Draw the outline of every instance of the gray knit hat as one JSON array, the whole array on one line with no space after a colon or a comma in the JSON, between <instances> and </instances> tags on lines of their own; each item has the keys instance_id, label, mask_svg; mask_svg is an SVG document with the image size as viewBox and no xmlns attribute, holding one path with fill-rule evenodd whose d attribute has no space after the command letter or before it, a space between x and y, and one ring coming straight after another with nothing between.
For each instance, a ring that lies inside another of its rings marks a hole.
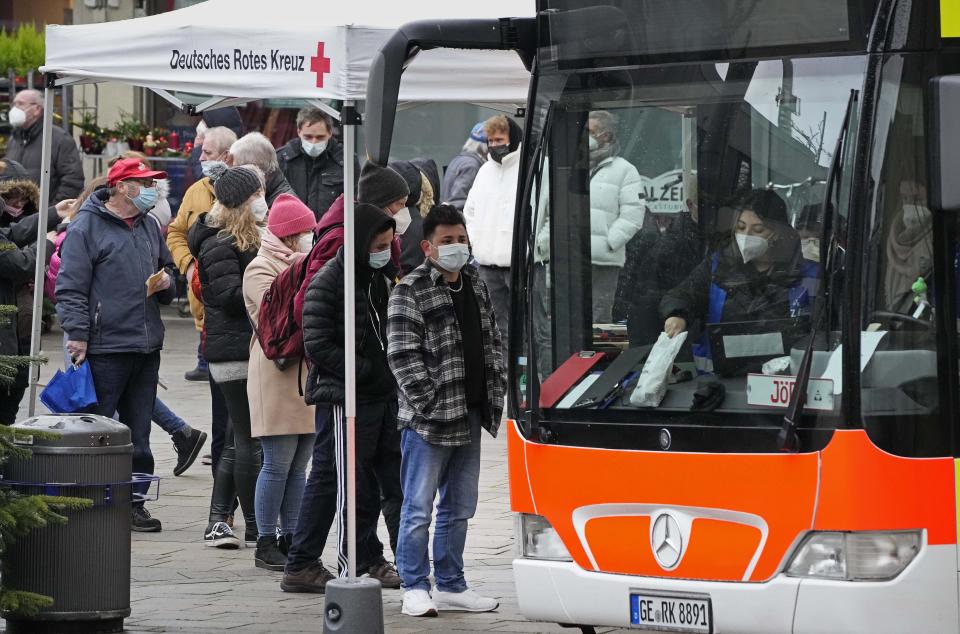
<instances>
[{"instance_id":1,"label":"gray knit hat","mask_svg":"<svg viewBox=\"0 0 960 634\"><path fill-rule=\"evenodd\" d=\"M409 189L405 179L393 169L380 166L368 160L362 167L358 185L358 202L370 204L382 208L395 201L409 197Z\"/></svg>"},{"instance_id":2,"label":"gray knit hat","mask_svg":"<svg viewBox=\"0 0 960 634\"><path fill-rule=\"evenodd\" d=\"M264 187L259 176L251 170L243 167L232 167L223 172L214 182L214 189L217 200L226 207L233 209L238 208L256 192Z\"/></svg>"}]
</instances>

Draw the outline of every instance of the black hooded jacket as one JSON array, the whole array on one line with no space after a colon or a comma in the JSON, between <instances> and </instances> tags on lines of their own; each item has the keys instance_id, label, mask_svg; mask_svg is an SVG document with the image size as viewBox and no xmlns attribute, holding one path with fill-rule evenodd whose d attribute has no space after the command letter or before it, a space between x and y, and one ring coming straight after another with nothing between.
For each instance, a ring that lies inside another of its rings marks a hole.
<instances>
[{"instance_id":1,"label":"black hooded jacket","mask_svg":"<svg viewBox=\"0 0 960 634\"><path fill-rule=\"evenodd\" d=\"M205 357L210 363L248 360L252 329L246 310L242 289L243 274L248 265L256 256L258 249L243 252L237 248L233 238L219 235L219 229L206 224L209 214L202 214L191 228L188 235L189 248L198 263L204 309Z\"/></svg>"},{"instance_id":2,"label":"black hooded jacket","mask_svg":"<svg viewBox=\"0 0 960 634\"><path fill-rule=\"evenodd\" d=\"M355 208L356 228L355 234L356 256L356 377L358 402L374 402L396 397L396 383L386 359L386 332L388 288L386 279L381 272L373 270L368 264L369 245L377 234L395 226L394 221L381 210L373 205L359 204ZM344 308L344 251L341 247L336 257L327 262L311 281L306 292L303 316L303 334L305 350L311 365L307 382L306 398L308 403L342 403L345 397Z\"/></svg>"}]
</instances>

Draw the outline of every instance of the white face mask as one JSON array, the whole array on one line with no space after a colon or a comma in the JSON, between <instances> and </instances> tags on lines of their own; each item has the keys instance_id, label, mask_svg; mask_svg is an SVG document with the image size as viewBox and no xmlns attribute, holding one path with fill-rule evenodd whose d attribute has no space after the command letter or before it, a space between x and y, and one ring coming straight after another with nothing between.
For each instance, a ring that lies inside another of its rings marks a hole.
<instances>
[{"instance_id":1,"label":"white face mask","mask_svg":"<svg viewBox=\"0 0 960 634\"><path fill-rule=\"evenodd\" d=\"M250 205L251 210L258 222L262 222L266 217L268 210L268 206L264 197L260 196L252 201Z\"/></svg>"},{"instance_id":2,"label":"white face mask","mask_svg":"<svg viewBox=\"0 0 960 634\"><path fill-rule=\"evenodd\" d=\"M313 158L317 157L325 151L328 141L326 140L315 143L301 139L301 143L304 153Z\"/></svg>"},{"instance_id":3,"label":"white face mask","mask_svg":"<svg viewBox=\"0 0 960 634\"><path fill-rule=\"evenodd\" d=\"M386 264L390 262L391 256L391 249L388 247L387 249L377 252L372 252L368 254L368 262L370 267L375 270L383 268Z\"/></svg>"},{"instance_id":4,"label":"white face mask","mask_svg":"<svg viewBox=\"0 0 960 634\"><path fill-rule=\"evenodd\" d=\"M298 252L304 253L308 253L311 251L313 244L313 233L309 232L301 235L298 239L297 246Z\"/></svg>"},{"instance_id":5,"label":"white face mask","mask_svg":"<svg viewBox=\"0 0 960 634\"><path fill-rule=\"evenodd\" d=\"M26 123L26 115L25 111L18 107L14 106L8 110L8 121L12 128L20 128Z\"/></svg>"},{"instance_id":6,"label":"white face mask","mask_svg":"<svg viewBox=\"0 0 960 634\"><path fill-rule=\"evenodd\" d=\"M589 136L588 143L590 152L596 152L599 148L599 143L593 136Z\"/></svg>"},{"instance_id":7,"label":"white face mask","mask_svg":"<svg viewBox=\"0 0 960 634\"><path fill-rule=\"evenodd\" d=\"M449 273L460 271L469 259L470 253L468 245L464 244L449 244L437 247L438 251L438 256L435 261L438 266Z\"/></svg>"},{"instance_id":8,"label":"white face mask","mask_svg":"<svg viewBox=\"0 0 960 634\"><path fill-rule=\"evenodd\" d=\"M754 236L737 233L736 240L745 264L764 255L769 250L769 241L765 238L758 236Z\"/></svg>"},{"instance_id":9,"label":"white face mask","mask_svg":"<svg viewBox=\"0 0 960 634\"><path fill-rule=\"evenodd\" d=\"M226 165L223 161L215 160L210 160L208 161L201 161L200 163L202 172L205 177L210 177L213 170L218 166L222 166L226 167Z\"/></svg>"},{"instance_id":10,"label":"white face mask","mask_svg":"<svg viewBox=\"0 0 960 634\"><path fill-rule=\"evenodd\" d=\"M403 234L409 227L412 222L409 207L404 207L393 216L393 218L396 224L396 234Z\"/></svg>"},{"instance_id":11,"label":"white face mask","mask_svg":"<svg viewBox=\"0 0 960 634\"><path fill-rule=\"evenodd\" d=\"M820 242L819 238L812 237L808 238L803 238L801 241L802 253L804 258L811 261L816 262L820 262Z\"/></svg>"},{"instance_id":12,"label":"white face mask","mask_svg":"<svg viewBox=\"0 0 960 634\"><path fill-rule=\"evenodd\" d=\"M904 204L902 217L904 225L907 229L913 229L928 223L931 216L931 211L922 205L908 204Z\"/></svg>"}]
</instances>

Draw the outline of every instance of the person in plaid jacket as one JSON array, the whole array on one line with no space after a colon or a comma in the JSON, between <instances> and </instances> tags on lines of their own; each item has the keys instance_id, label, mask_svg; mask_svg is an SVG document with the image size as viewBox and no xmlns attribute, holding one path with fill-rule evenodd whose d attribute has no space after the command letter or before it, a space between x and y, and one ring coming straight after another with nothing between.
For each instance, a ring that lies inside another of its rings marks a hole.
<instances>
[{"instance_id":1,"label":"person in plaid jacket","mask_svg":"<svg viewBox=\"0 0 960 634\"><path fill-rule=\"evenodd\" d=\"M427 260L401 280L391 295L388 307L388 362L398 384L402 458L401 477L404 494L397 557L398 568L404 589L403 613L414 616L435 616L438 610L491 611L499 606L495 599L482 597L467 587L463 571L463 556L468 520L473 517L477 505L482 427L495 437L499 426L505 396L505 373L503 344L497 322L498 317L493 311L488 290L473 267L464 266L471 254L463 215L452 205L437 205L424 217L422 249ZM428 539L433 503L438 491L437 520L434 530L433 550L436 590L430 595Z\"/></svg>"}]
</instances>

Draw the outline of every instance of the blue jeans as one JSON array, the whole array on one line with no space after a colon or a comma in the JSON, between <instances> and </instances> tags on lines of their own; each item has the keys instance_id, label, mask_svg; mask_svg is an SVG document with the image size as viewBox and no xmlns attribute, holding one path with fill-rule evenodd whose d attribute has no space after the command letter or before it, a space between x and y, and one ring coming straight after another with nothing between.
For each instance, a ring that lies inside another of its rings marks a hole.
<instances>
[{"instance_id":1,"label":"blue jeans","mask_svg":"<svg viewBox=\"0 0 960 634\"><path fill-rule=\"evenodd\" d=\"M433 541L434 574L437 590L458 593L467 589L463 571L463 555L469 519L473 517L477 507L480 463L482 411L478 408L469 408L468 415L471 431L471 444L456 447L438 446L426 442L413 429L403 429L401 439L402 462L401 477L404 497L402 507L397 559L397 565L404 589L430 590L430 563L428 551L429 530L434 500L439 491Z\"/></svg>"},{"instance_id":2,"label":"blue jeans","mask_svg":"<svg viewBox=\"0 0 960 634\"><path fill-rule=\"evenodd\" d=\"M156 351L148 354L138 353L94 354L86 356L93 376L98 402L95 413L107 417L114 417L131 430L133 448L133 472L152 474L154 470L154 460L149 443L152 413L157 389L160 352ZM147 486L138 486L135 492L146 493Z\"/></svg>"},{"instance_id":3,"label":"blue jeans","mask_svg":"<svg viewBox=\"0 0 960 634\"><path fill-rule=\"evenodd\" d=\"M188 427L187 423L162 402L159 398L156 398L152 415L153 422L154 422L167 433L171 435L186 430Z\"/></svg>"},{"instance_id":4,"label":"blue jeans","mask_svg":"<svg viewBox=\"0 0 960 634\"><path fill-rule=\"evenodd\" d=\"M315 434L311 467L300 505L300 513L292 542L289 549L286 572L297 572L318 560L322 554L336 513L337 491L337 482L333 452L333 424L329 415L330 407L317 406L315 410Z\"/></svg>"},{"instance_id":5,"label":"blue jeans","mask_svg":"<svg viewBox=\"0 0 960 634\"><path fill-rule=\"evenodd\" d=\"M313 449L315 434L291 434L287 435L264 436L260 438L263 452L263 463L256 483L255 500L256 519L259 536L275 536L279 516L283 534L293 534L296 527L306 480L305 470Z\"/></svg>"}]
</instances>

